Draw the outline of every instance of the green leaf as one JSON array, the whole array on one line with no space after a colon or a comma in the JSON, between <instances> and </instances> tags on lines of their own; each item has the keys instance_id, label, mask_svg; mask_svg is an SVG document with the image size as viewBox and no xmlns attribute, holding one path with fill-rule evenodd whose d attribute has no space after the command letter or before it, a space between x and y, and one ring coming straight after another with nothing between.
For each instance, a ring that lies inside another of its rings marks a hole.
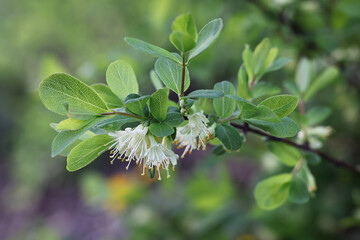
<instances>
[{"instance_id":1,"label":"green leaf","mask_svg":"<svg viewBox=\"0 0 360 240\"><path fill-rule=\"evenodd\" d=\"M268 210L272 210L284 204L287 199L289 195L291 185L292 175L290 174L281 174L269 178L262 181L257 184L254 195L258 205L263 209Z\"/></svg>"},{"instance_id":2,"label":"green leaf","mask_svg":"<svg viewBox=\"0 0 360 240\"><path fill-rule=\"evenodd\" d=\"M148 54L155 57L163 57L171 60L176 62L180 62L179 61L176 56L175 56L171 53L168 51L164 49L148 43L138 39L132 38L127 37L126 39L125 37L125 41L132 47Z\"/></svg>"},{"instance_id":3,"label":"green leaf","mask_svg":"<svg viewBox=\"0 0 360 240\"><path fill-rule=\"evenodd\" d=\"M188 98L220 98L224 96L224 93L220 91L216 90L208 89L199 89L201 90L196 90L190 93L185 97Z\"/></svg>"},{"instance_id":4,"label":"green leaf","mask_svg":"<svg viewBox=\"0 0 360 240\"><path fill-rule=\"evenodd\" d=\"M193 19L191 15L189 14L184 14L179 16L174 20L174 21L172 25L172 30L173 32L177 31L185 33L188 33L194 40L196 43L197 37L197 32L195 24Z\"/></svg>"},{"instance_id":5,"label":"green leaf","mask_svg":"<svg viewBox=\"0 0 360 240\"><path fill-rule=\"evenodd\" d=\"M169 90L166 88L162 88L164 89L160 89L151 95L149 105L150 111L154 118L160 122L162 122L166 118L168 106L168 98Z\"/></svg>"},{"instance_id":6,"label":"green leaf","mask_svg":"<svg viewBox=\"0 0 360 240\"><path fill-rule=\"evenodd\" d=\"M270 40L267 38L265 38L261 43L256 46L253 57L254 61L254 74L258 75L263 68L264 68L265 62L267 59L271 46Z\"/></svg>"},{"instance_id":7,"label":"green leaf","mask_svg":"<svg viewBox=\"0 0 360 240\"><path fill-rule=\"evenodd\" d=\"M223 98L214 99L213 103L216 112L220 118L226 118L232 115L236 107L236 101L230 98L225 97L221 97ZM215 83L214 89L223 92L226 96L227 94L234 95L235 93L235 89L231 82L225 81L223 81L216 84Z\"/></svg>"},{"instance_id":8,"label":"green leaf","mask_svg":"<svg viewBox=\"0 0 360 240\"><path fill-rule=\"evenodd\" d=\"M256 112L252 113L251 118L250 116L246 116L246 111L243 111L241 116L242 116L243 119L255 119L262 120L275 123L279 123L281 120L277 114L269 108L265 106L257 106L256 109L257 109ZM251 108L251 112L253 111ZM249 107L248 105L247 107Z\"/></svg>"},{"instance_id":9,"label":"green leaf","mask_svg":"<svg viewBox=\"0 0 360 240\"><path fill-rule=\"evenodd\" d=\"M69 118L62 121L58 124L57 123L56 129L57 131L70 130L77 130L83 127L95 119L83 120Z\"/></svg>"},{"instance_id":10,"label":"green leaf","mask_svg":"<svg viewBox=\"0 0 360 240\"><path fill-rule=\"evenodd\" d=\"M242 118L240 119L255 119L273 122L280 122L280 119L275 112L274 112L269 108L265 106L260 106L258 107L252 103L244 99L237 96L231 95L226 95L226 97L236 100L240 112L238 116Z\"/></svg>"},{"instance_id":11,"label":"green leaf","mask_svg":"<svg viewBox=\"0 0 360 240\"><path fill-rule=\"evenodd\" d=\"M298 97L289 95L280 95L276 96L270 97L261 102L258 106L264 106L268 107L272 110L281 118L285 117L291 113L296 107L298 103Z\"/></svg>"},{"instance_id":12,"label":"green leaf","mask_svg":"<svg viewBox=\"0 0 360 240\"><path fill-rule=\"evenodd\" d=\"M253 97L254 99L257 98L279 94L281 92L281 88L271 83L267 82L261 82L254 85L252 92Z\"/></svg>"},{"instance_id":13,"label":"green leaf","mask_svg":"<svg viewBox=\"0 0 360 240\"><path fill-rule=\"evenodd\" d=\"M292 181L291 182L289 197L289 201L294 203L301 204L308 202L310 197L306 183L300 178L298 177L293 177Z\"/></svg>"},{"instance_id":14,"label":"green leaf","mask_svg":"<svg viewBox=\"0 0 360 240\"><path fill-rule=\"evenodd\" d=\"M321 158L318 154L310 152L304 152L303 155L306 160L306 162L310 165L317 165L321 162Z\"/></svg>"},{"instance_id":15,"label":"green leaf","mask_svg":"<svg viewBox=\"0 0 360 240\"><path fill-rule=\"evenodd\" d=\"M299 127L294 121L287 117L283 118L282 118L280 123L275 123L259 120L252 119L246 120L246 122L267 132L276 137L285 138L292 137L296 135L300 129Z\"/></svg>"},{"instance_id":16,"label":"green leaf","mask_svg":"<svg viewBox=\"0 0 360 240\"><path fill-rule=\"evenodd\" d=\"M300 91L297 86L296 83L288 81L287 80L284 84L285 89L291 93L291 94L299 96L301 95Z\"/></svg>"},{"instance_id":17,"label":"green leaf","mask_svg":"<svg viewBox=\"0 0 360 240\"><path fill-rule=\"evenodd\" d=\"M121 115L117 115L109 119L106 119L100 122L96 125L95 124L94 128L99 128L103 129L107 131L119 131L122 126L126 123L130 123L139 121L139 119Z\"/></svg>"},{"instance_id":18,"label":"green leaf","mask_svg":"<svg viewBox=\"0 0 360 240\"><path fill-rule=\"evenodd\" d=\"M292 60L290 58L282 57L277 59L272 63L272 65L266 69L266 72L270 72L278 70L288 63L289 62Z\"/></svg>"},{"instance_id":19,"label":"green leaf","mask_svg":"<svg viewBox=\"0 0 360 240\"><path fill-rule=\"evenodd\" d=\"M160 137L162 137L169 136L175 132L173 127L172 127L165 123L152 123L149 128L150 132L154 135Z\"/></svg>"},{"instance_id":20,"label":"green leaf","mask_svg":"<svg viewBox=\"0 0 360 240\"><path fill-rule=\"evenodd\" d=\"M307 188L310 193L316 190L317 188L315 179L313 175L307 165L308 164L304 164L302 168L299 171L296 176L301 178L307 185Z\"/></svg>"},{"instance_id":21,"label":"green leaf","mask_svg":"<svg viewBox=\"0 0 360 240\"><path fill-rule=\"evenodd\" d=\"M54 139L52 143L52 152L51 156L54 157L61 153L64 150L81 136L92 127L98 123L110 117L108 116L104 116L106 117L97 117L93 119L93 120L83 127L77 130L73 130L62 131L57 134Z\"/></svg>"},{"instance_id":22,"label":"green leaf","mask_svg":"<svg viewBox=\"0 0 360 240\"><path fill-rule=\"evenodd\" d=\"M150 78L153 85L156 90L162 89L164 87L160 79L157 75L155 71L153 70L151 70L150 73Z\"/></svg>"},{"instance_id":23,"label":"green leaf","mask_svg":"<svg viewBox=\"0 0 360 240\"><path fill-rule=\"evenodd\" d=\"M254 66L255 64L253 54L248 45L246 45L245 50L244 50L242 55L244 64L246 69L246 71L248 74L248 81L251 82L253 81L254 71Z\"/></svg>"},{"instance_id":24,"label":"green leaf","mask_svg":"<svg viewBox=\"0 0 360 240\"><path fill-rule=\"evenodd\" d=\"M130 64L129 64L124 61L120 60L115 62L114 62L109 65L106 72L106 80L109 87L121 100L125 100L126 96L133 93L137 94L138 92L138 85L135 74Z\"/></svg>"},{"instance_id":25,"label":"green leaf","mask_svg":"<svg viewBox=\"0 0 360 240\"><path fill-rule=\"evenodd\" d=\"M313 126L317 125L321 123L329 117L331 113L331 109L327 107L321 107L317 106L307 110L307 111L305 115L306 117L307 125L309 126Z\"/></svg>"},{"instance_id":26,"label":"green leaf","mask_svg":"<svg viewBox=\"0 0 360 240\"><path fill-rule=\"evenodd\" d=\"M143 111L146 105L150 98L151 97L147 95L145 96L140 96L136 94L131 94L126 98L125 103L126 109L135 114L140 116L144 116L144 115Z\"/></svg>"},{"instance_id":27,"label":"green leaf","mask_svg":"<svg viewBox=\"0 0 360 240\"><path fill-rule=\"evenodd\" d=\"M311 99L318 91L330 84L338 77L339 71L338 69L334 67L329 67L331 68L326 69L322 74L313 81L308 89L305 93L305 98L304 96L305 101L307 101Z\"/></svg>"},{"instance_id":28,"label":"green leaf","mask_svg":"<svg viewBox=\"0 0 360 240\"><path fill-rule=\"evenodd\" d=\"M199 32L197 42L195 47L190 51L189 56L189 60L197 56L198 55L211 45L214 40L218 37L223 26L222 19L218 18L211 21L204 26Z\"/></svg>"},{"instance_id":29,"label":"green leaf","mask_svg":"<svg viewBox=\"0 0 360 240\"><path fill-rule=\"evenodd\" d=\"M106 134L101 134L103 135L98 135L88 139L82 142L73 148L69 154L67 158L67 165L66 167L68 171L72 172L80 169L91 163L93 161L104 152L108 149L109 145L107 144L113 139Z\"/></svg>"},{"instance_id":30,"label":"green leaf","mask_svg":"<svg viewBox=\"0 0 360 240\"><path fill-rule=\"evenodd\" d=\"M244 66L242 65L239 70L238 73L238 80L237 95L242 98L247 99L251 99L252 97L252 93L249 88L247 74ZM257 86L256 84L255 86Z\"/></svg>"},{"instance_id":31,"label":"green leaf","mask_svg":"<svg viewBox=\"0 0 360 240\"><path fill-rule=\"evenodd\" d=\"M276 58L278 54L278 49L275 47L274 47L270 49L268 55L266 59L263 67L260 72L262 73L266 72L266 69L270 67L274 62L274 61Z\"/></svg>"},{"instance_id":32,"label":"green leaf","mask_svg":"<svg viewBox=\"0 0 360 240\"><path fill-rule=\"evenodd\" d=\"M181 113L177 112L171 112L167 113L165 120L163 122L167 124L172 127L176 127L180 125L184 120L184 119Z\"/></svg>"},{"instance_id":33,"label":"green leaf","mask_svg":"<svg viewBox=\"0 0 360 240\"><path fill-rule=\"evenodd\" d=\"M119 108L123 106L123 104L121 100L113 93L107 85L103 84L95 84L91 86L103 100L106 104L109 109Z\"/></svg>"},{"instance_id":34,"label":"green leaf","mask_svg":"<svg viewBox=\"0 0 360 240\"><path fill-rule=\"evenodd\" d=\"M97 115L95 114L103 113L107 111L107 107L103 100L99 96L95 91L84 83L77 79L69 75L61 73L57 73L50 76L41 82L39 89L40 98L45 106L50 110L54 112L65 116L68 112L69 107L74 111L81 113L90 114Z\"/></svg>"},{"instance_id":35,"label":"green leaf","mask_svg":"<svg viewBox=\"0 0 360 240\"><path fill-rule=\"evenodd\" d=\"M155 66L155 71L166 86L179 95L180 95L181 91L182 72L182 68L179 64L169 60L165 58L160 58L156 61ZM185 78L184 91L186 91L190 84L190 79L188 69L186 68Z\"/></svg>"},{"instance_id":36,"label":"green leaf","mask_svg":"<svg viewBox=\"0 0 360 240\"><path fill-rule=\"evenodd\" d=\"M172 27L173 32L172 32L170 36L170 40L175 47L183 53L188 51L194 48L196 44L197 38L197 33L195 24L191 15L189 14L185 14L178 16L174 21Z\"/></svg>"},{"instance_id":37,"label":"green leaf","mask_svg":"<svg viewBox=\"0 0 360 240\"><path fill-rule=\"evenodd\" d=\"M222 155L226 153L226 151L222 145L219 145L215 147L212 151L213 154L217 156L218 156Z\"/></svg>"},{"instance_id":38,"label":"green leaf","mask_svg":"<svg viewBox=\"0 0 360 240\"><path fill-rule=\"evenodd\" d=\"M219 138L219 139L222 143L225 149L229 151L238 151L241 147L244 139L242 137L237 129L229 125L223 124L219 124L216 126L215 133L215 137Z\"/></svg>"},{"instance_id":39,"label":"green leaf","mask_svg":"<svg viewBox=\"0 0 360 240\"><path fill-rule=\"evenodd\" d=\"M171 43L181 52L183 53L187 52L195 47L196 45L195 39L189 34L185 32L176 31L171 33L170 38Z\"/></svg>"},{"instance_id":40,"label":"green leaf","mask_svg":"<svg viewBox=\"0 0 360 240\"><path fill-rule=\"evenodd\" d=\"M285 164L286 166L293 167L300 161L301 157L300 151L295 148L284 143L276 142L269 142L268 146L271 152L277 156L281 162Z\"/></svg>"},{"instance_id":41,"label":"green leaf","mask_svg":"<svg viewBox=\"0 0 360 240\"><path fill-rule=\"evenodd\" d=\"M304 93L308 87L311 79L311 68L309 60L306 58L302 58L299 63L297 69L295 79L298 87L301 93Z\"/></svg>"}]
</instances>

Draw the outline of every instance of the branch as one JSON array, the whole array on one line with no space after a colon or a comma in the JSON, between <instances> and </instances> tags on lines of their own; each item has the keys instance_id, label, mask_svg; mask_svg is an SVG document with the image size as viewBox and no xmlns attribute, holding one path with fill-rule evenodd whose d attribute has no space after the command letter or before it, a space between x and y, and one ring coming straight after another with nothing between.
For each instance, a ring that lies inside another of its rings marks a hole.
<instances>
[{"instance_id":1,"label":"branch","mask_svg":"<svg viewBox=\"0 0 360 240\"><path fill-rule=\"evenodd\" d=\"M251 132L258 135L266 137L271 141L280 142L284 143L305 151L310 152L317 154L323 159L337 166L337 167L341 167L346 168L359 175L360 177L360 169L353 165L349 163L342 160L340 160L329 155L321 151L313 149L307 144L299 144L290 140L273 136L267 133L257 129L252 128L246 123L243 125L238 124L234 123L229 123L233 126L244 131L244 134L248 133L246 132Z\"/></svg>"},{"instance_id":2,"label":"branch","mask_svg":"<svg viewBox=\"0 0 360 240\"><path fill-rule=\"evenodd\" d=\"M185 76L186 65L185 61L185 57L182 53L182 72L181 87L181 92L180 97L183 97L184 96L184 92Z\"/></svg>"}]
</instances>

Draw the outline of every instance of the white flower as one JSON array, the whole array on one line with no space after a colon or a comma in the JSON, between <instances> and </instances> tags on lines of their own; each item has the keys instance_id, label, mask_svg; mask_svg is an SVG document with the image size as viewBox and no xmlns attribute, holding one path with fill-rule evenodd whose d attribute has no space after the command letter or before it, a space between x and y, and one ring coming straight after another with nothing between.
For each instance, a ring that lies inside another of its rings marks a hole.
<instances>
[{"instance_id":1,"label":"white flower","mask_svg":"<svg viewBox=\"0 0 360 240\"><path fill-rule=\"evenodd\" d=\"M144 127L141 123L135 129L127 128L123 131L117 131L112 133L108 133L110 136L115 138L113 144L108 149L113 149L111 158L113 158L112 163L117 158L128 161L127 170L129 167L130 163L134 160L137 164L141 164L145 157L146 151L148 150L148 146L146 140L146 135L148 131L148 127Z\"/></svg>"},{"instance_id":2,"label":"white flower","mask_svg":"<svg viewBox=\"0 0 360 240\"><path fill-rule=\"evenodd\" d=\"M144 175L145 169L147 167L151 168L152 170L155 166L157 169L159 177L158 180L161 180L160 168L162 168L166 170L167 171L167 175L168 179L170 177L169 172L169 168L170 162L173 166L174 167L177 163L178 155L174 153L171 149L167 148L165 145L166 138L163 139L163 144L158 143L152 135L150 135L149 138L150 142L150 146L146 153L146 159L144 163L143 164L143 171L142 175Z\"/></svg>"},{"instance_id":3,"label":"white flower","mask_svg":"<svg viewBox=\"0 0 360 240\"><path fill-rule=\"evenodd\" d=\"M177 127L177 132L176 136L175 141L179 148L186 147L181 157L183 158L189 151L190 155L194 149L199 150L201 145L204 151L206 148L207 139L212 138L212 134L207 126L207 124L209 121L202 112L198 112L188 116L188 124L183 127Z\"/></svg>"},{"instance_id":4,"label":"white flower","mask_svg":"<svg viewBox=\"0 0 360 240\"><path fill-rule=\"evenodd\" d=\"M304 130L302 130L298 133L297 138L297 142L301 144L305 143L307 140L311 148L318 149L322 147L323 146L323 142L332 132L332 128L328 126L319 126L315 127L310 127Z\"/></svg>"},{"instance_id":5,"label":"white flower","mask_svg":"<svg viewBox=\"0 0 360 240\"><path fill-rule=\"evenodd\" d=\"M170 177L169 172L169 167L171 163L174 167L177 163L178 155L171 150L171 141L169 144L167 137L163 138L163 141L160 145L151 134L148 134L148 128L140 124L135 129L127 128L125 130L108 133L114 139L109 149L112 149L111 159L112 158L111 164L116 159L121 159L128 162L126 169L128 169L131 162L134 161L138 164L143 164L143 176L145 173L145 169L148 168L152 170L156 167L159 174L159 179L161 181L160 168L166 169L167 173L167 177Z\"/></svg>"}]
</instances>

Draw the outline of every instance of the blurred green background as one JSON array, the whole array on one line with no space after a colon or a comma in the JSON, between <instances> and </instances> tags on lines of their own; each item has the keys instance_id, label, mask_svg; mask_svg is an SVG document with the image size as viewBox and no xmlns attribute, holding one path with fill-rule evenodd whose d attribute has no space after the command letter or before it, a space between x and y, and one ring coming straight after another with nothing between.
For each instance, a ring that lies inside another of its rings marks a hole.
<instances>
[{"instance_id":1,"label":"blurred green background","mask_svg":"<svg viewBox=\"0 0 360 240\"><path fill-rule=\"evenodd\" d=\"M320 92L310 104L332 107L332 114L325 124L333 127L335 131L324 147L329 154L359 164L360 150L359 105L360 99L360 1L356 0L234 0L230 1L150 0L67 1L53 0L42 1L38 0L26 1L0 0L0 128L1 132L0 167L0 239L215 239L275 239L360 239L360 196L359 179L349 171L337 168L324 161L311 169L317 180L317 196L305 205L286 204L277 210L268 212L259 209L254 201L253 190L256 183L265 177L288 169L277 162L260 139L250 135L241 152L217 157L211 154L211 148L204 152L198 152L180 161L180 165L170 179L159 182L141 177L137 168L126 171L124 165L118 162L111 166L107 153L86 168L74 173L67 173L65 157L50 158L51 140L56 134L48 124L62 119L46 109L40 101L37 91L40 81L51 73L66 72L89 84L105 81L105 72L108 64L119 59L127 60L134 67L143 95L154 91L148 75L156 59L131 49L123 40L125 36L135 37L174 51L168 39L172 20L181 13L191 12L199 29L210 20L219 17L223 18L224 28L218 40L190 65L191 85L190 90L212 87L214 83L226 79L235 83L238 69L242 62L241 54L245 44L254 47L266 36L280 49L280 55L294 59L284 69L267 75L264 80L282 86L285 81L294 81L294 73L298 59L305 56L316 61L321 69L333 64L341 70L341 77L336 83Z\"/></svg>"}]
</instances>

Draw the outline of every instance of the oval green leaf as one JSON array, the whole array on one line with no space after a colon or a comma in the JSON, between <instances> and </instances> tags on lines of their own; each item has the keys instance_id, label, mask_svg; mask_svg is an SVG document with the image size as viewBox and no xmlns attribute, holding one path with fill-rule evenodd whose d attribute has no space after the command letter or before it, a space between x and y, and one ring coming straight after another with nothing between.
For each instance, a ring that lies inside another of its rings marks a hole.
<instances>
[{"instance_id":1,"label":"oval green leaf","mask_svg":"<svg viewBox=\"0 0 360 240\"><path fill-rule=\"evenodd\" d=\"M160 122L162 122L166 118L168 106L168 98L169 90L166 88L162 88L164 89L160 89L151 95L149 105L150 111L154 118Z\"/></svg>"},{"instance_id":2,"label":"oval green leaf","mask_svg":"<svg viewBox=\"0 0 360 240\"><path fill-rule=\"evenodd\" d=\"M126 96L133 93L137 94L138 92L138 85L135 74L131 66L131 65L124 61L120 60L115 62L114 62L109 65L106 72L106 80L109 87L121 100L125 100Z\"/></svg>"},{"instance_id":3,"label":"oval green leaf","mask_svg":"<svg viewBox=\"0 0 360 240\"><path fill-rule=\"evenodd\" d=\"M190 51L189 56L189 60L195 57L205 50L205 49L209 47L218 36L223 26L222 19L218 18L211 21L204 26L199 32L197 42L195 47Z\"/></svg>"},{"instance_id":4,"label":"oval green leaf","mask_svg":"<svg viewBox=\"0 0 360 240\"><path fill-rule=\"evenodd\" d=\"M216 112L220 118L225 118L230 117L233 113L236 107L236 101L233 99L225 97L221 97L223 98L214 99L213 104L214 104L214 108ZM224 95L229 94L234 95L235 93L235 89L232 83L228 81L221 81L223 82L216 83L214 87L214 90L216 90L220 91L224 93Z\"/></svg>"},{"instance_id":5,"label":"oval green leaf","mask_svg":"<svg viewBox=\"0 0 360 240\"><path fill-rule=\"evenodd\" d=\"M67 158L67 165L66 167L68 171L72 172L80 169L88 165L104 152L108 149L109 145L108 144L112 139L109 135L105 134L101 134L103 135L98 135L88 139L82 142L73 148L70 152Z\"/></svg>"},{"instance_id":6,"label":"oval green leaf","mask_svg":"<svg viewBox=\"0 0 360 240\"><path fill-rule=\"evenodd\" d=\"M258 205L263 209L268 210L272 210L284 204L287 199L289 195L291 184L292 174L282 174L280 175L274 176L259 182L256 186L254 195Z\"/></svg>"},{"instance_id":7,"label":"oval green leaf","mask_svg":"<svg viewBox=\"0 0 360 240\"><path fill-rule=\"evenodd\" d=\"M73 111L80 114L82 113L95 115L107 111L107 106L97 93L91 88L84 83L77 79L67 74L62 73L58 73L50 76L41 82L39 89L40 98L45 106L50 110L56 113L63 115L67 115L69 107Z\"/></svg>"},{"instance_id":8,"label":"oval green leaf","mask_svg":"<svg viewBox=\"0 0 360 240\"><path fill-rule=\"evenodd\" d=\"M180 95L181 91L182 72L182 68L179 64L165 58L160 58L156 61L155 66L155 70L159 77L166 86L179 95ZM185 72L185 76L184 91L186 91L190 84L190 79L188 70L186 67Z\"/></svg>"},{"instance_id":9,"label":"oval green leaf","mask_svg":"<svg viewBox=\"0 0 360 240\"><path fill-rule=\"evenodd\" d=\"M288 116L296 107L298 103L298 97L290 95L280 95L276 96L273 96L268 98L261 102L258 106L265 106L271 109L272 110L281 118Z\"/></svg>"},{"instance_id":10,"label":"oval green leaf","mask_svg":"<svg viewBox=\"0 0 360 240\"><path fill-rule=\"evenodd\" d=\"M126 37L125 40L130 46L136 49L146 53L152 56L157 57L163 57L171 60L176 62L180 62L179 61L176 56L164 49L154 45L148 43L144 41L138 39Z\"/></svg>"}]
</instances>

